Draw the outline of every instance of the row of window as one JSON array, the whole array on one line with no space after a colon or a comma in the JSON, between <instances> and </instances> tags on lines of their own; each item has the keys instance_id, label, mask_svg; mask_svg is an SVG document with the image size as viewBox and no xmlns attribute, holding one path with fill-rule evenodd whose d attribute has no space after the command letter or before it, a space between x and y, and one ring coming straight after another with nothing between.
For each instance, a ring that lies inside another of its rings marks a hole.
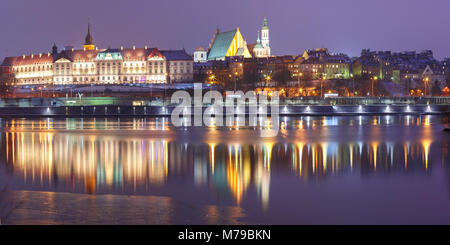
<instances>
[{"instance_id":1,"label":"row of window","mask_svg":"<svg viewBox=\"0 0 450 245\"><path fill-rule=\"evenodd\" d=\"M50 65L29 66L23 67L13 67L13 72L26 72L51 70L52 69L52 65L48 64ZM71 65L71 63L55 63L55 68L58 69L70 69ZM74 63L73 66L75 68L93 68L96 66L92 63L88 64L78 64ZM139 63L135 65L134 63L123 63L124 68L125 67L145 67L145 63ZM103 67L108 66L118 66L121 64L118 62L103 62L98 64ZM192 62L172 62L171 65L174 66L192 66ZM148 66L164 66L164 62L162 61L150 61Z\"/></svg>"},{"instance_id":2,"label":"row of window","mask_svg":"<svg viewBox=\"0 0 450 245\"><path fill-rule=\"evenodd\" d=\"M26 72L41 71L51 70L52 68L52 66L50 65L42 65L38 66L33 66L19 67L15 67L13 68L13 72Z\"/></svg>"},{"instance_id":3,"label":"row of window","mask_svg":"<svg viewBox=\"0 0 450 245\"><path fill-rule=\"evenodd\" d=\"M97 81L118 81L122 78L121 82L122 81L127 82L127 81L134 82L142 81L140 82L152 80L150 81L161 80L165 80L164 77L160 77L156 78L157 77L152 77L148 79L144 76L139 76L131 77L133 76L128 77L110 76L98 76L100 77L96 77ZM67 77L57 78L59 77L55 78L55 82L68 82L72 81L72 79ZM89 81L89 77L83 77L79 78L73 78L73 82L87 82ZM96 81L95 78L90 77L90 81L92 82ZM34 79L30 79L30 81L34 81Z\"/></svg>"}]
</instances>

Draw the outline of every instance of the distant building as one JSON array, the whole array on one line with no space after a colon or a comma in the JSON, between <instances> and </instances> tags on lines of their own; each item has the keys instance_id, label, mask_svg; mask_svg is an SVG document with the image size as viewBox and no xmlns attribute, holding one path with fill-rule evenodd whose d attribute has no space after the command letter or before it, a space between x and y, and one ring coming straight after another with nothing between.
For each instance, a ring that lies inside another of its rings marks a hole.
<instances>
[{"instance_id":1,"label":"distant building","mask_svg":"<svg viewBox=\"0 0 450 245\"><path fill-rule=\"evenodd\" d=\"M164 56L167 62L168 75L171 83L180 82L193 82L193 58L184 50L169 50L161 51L162 55Z\"/></svg>"},{"instance_id":2,"label":"distant building","mask_svg":"<svg viewBox=\"0 0 450 245\"><path fill-rule=\"evenodd\" d=\"M313 79L346 79L350 78L350 68L351 60L347 55L343 54L330 54L326 48L320 48L322 49L309 50L305 51L302 56L303 60L300 65L300 72L305 75L309 76Z\"/></svg>"},{"instance_id":3,"label":"distant building","mask_svg":"<svg viewBox=\"0 0 450 245\"><path fill-rule=\"evenodd\" d=\"M207 60L207 51L202 47L200 46L195 50L194 55L194 62L206 62Z\"/></svg>"},{"instance_id":4,"label":"distant building","mask_svg":"<svg viewBox=\"0 0 450 245\"><path fill-rule=\"evenodd\" d=\"M134 83L158 83L191 82L193 79L193 58L183 50L169 50L161 51L156 48L135 48L137 47L114 49L110 48L106 49L98 49L94 43L90 31L90 26L88 26L88 33L82 50L77 50L72 47L67 47L59 53L56 45L53 45L51 53L26 55L15 57L7 57L0 66L2 71L8 71L8 76L2 76L3 81L6 77L10 84L21 86L24 85L41 85L49 84L60 85L83 84L111 84Z\"/></svg>"},{"instance_id":5,"label":"distant building","mask_svg":"<svg viewBox=\"0 0 450 245\"><path fill-rule=\"evenodd\" d=\"M441 62L435 59L431 50L427 50L420 52L411 51L403 52L379 51L372 51L368 49L363 49L360 57L355 60L352 65L352 72L354 76L370 78L375 77L383 81L391 81L395 83L404 83L406 91L415 87L419 88L423 86L423 81L426 77L431 82L438 81L439 86L443 87L445 83L446 66L445 61Z\"/></svg>"},{"instance_id":6,"label":"distant building","mask_svg":"<svg viewBox=\"0 0 450 245\"><path fill-rule=\"evenodd\" d=\"M224 32L219 32L219 29L217 29L216 33L211 41L210 48L208 55L208 60L225 60L225 57L242 56L248 58L252 57L247 47L246 41L243 39L238 26L238 28L230 31Z\"/></svg>"},{"instance_id":7,"label":"distant building","mask_svg":"<svg viewBox=\"0 0 450 245\"><path fill-rule=\"evenodd\" d=\"M260 58L270 57L271 55L270 43L269 38L269 29L268 27L267 18L264 18L263 27L262 25L261 32L261 39L260 36L260 31L258 31L257 40L256 44L252 44L248 45L248 47L253 56L253 57Z\"/></svg>"}]
</instances>

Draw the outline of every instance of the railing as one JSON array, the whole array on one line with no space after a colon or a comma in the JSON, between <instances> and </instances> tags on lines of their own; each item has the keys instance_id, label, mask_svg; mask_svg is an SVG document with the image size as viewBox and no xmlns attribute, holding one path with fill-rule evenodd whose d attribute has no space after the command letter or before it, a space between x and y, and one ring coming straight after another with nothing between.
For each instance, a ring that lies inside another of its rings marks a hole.
<instances>
[{"instance_id":1,"label":"railing","mask_svg":"<svg viewBox=\"0 0 450 245\"><path fill-rule=\"evenodd\" d=\"M52 107L59 106L97 106L101 105L134 106L168 106L173 105L170 100L170 98L163 99L157 98L152 99L135 97L132 98L128 97L64 97L60 98L27 98L15 99L11 98L5 99L0 99L0 107L31 107L48 106ZM450 105L450 97L337 97L329 98L307 97L298 97L300 98L288 99L280 99L280 105L322 105L326 106L343 105ZM271 103L270 98L267 104Z\"/></svg>"},{"instance_id":2,"label":"railing","mask_svg":"<svg viewBox=\"0 0 450 245\"><path fill-rule=\"evenodd\" d=\"M394 104L450 104L450 97L331 97L327 98L309 97L299 97L301 98L289 99L285 99L285 104L290 105L372 105L383 104L385 105Z\"/></svg>"}]
</instances>

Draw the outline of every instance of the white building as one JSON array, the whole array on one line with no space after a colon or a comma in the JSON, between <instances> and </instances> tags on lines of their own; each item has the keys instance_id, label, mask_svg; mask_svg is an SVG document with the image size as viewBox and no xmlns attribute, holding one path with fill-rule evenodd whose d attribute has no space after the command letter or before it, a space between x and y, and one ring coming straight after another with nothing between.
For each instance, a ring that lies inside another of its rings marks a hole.
<instances>
[{"instance_id":1,"label":"white building","mask_svg":"<svg viewBox=\"0 0 450 245\"><path fill-rule=\"evenodd\" d=\"M49 84L60 85L83 84L111 84L134 83L158 83L189 82L193 81L193 58L183 50L174 50L160 51L156 48L137 48L133 46L132 48L108 49L98 49L94 44L89 30L83 50L76 50L72 47L58 52L56 45L53 46L52 53L14 57L6 57L1 66L3 70L9 70L12 74L10 84L14 84L19 86L40 84L44 85Z\"/></svg>"},{"instance_id":2,"label":"white building","mask_svg":"<svg viewBox=\"0 0 450 245\"><path fill-rule=\"evenodd\" d=\"M206 62L207 60L207 51L200 46L195 50L194 55L194 62Z\"/></svg>"},{"instance_id":3,"label":"white building","mask_svg":"<svg viewBox=\"0 0 450 245\"><path fill-rule=\"evenodd\" d=\"M261 39L260 36L260 31L258 31L257 41L256 44L252 45L252 50L254 57L261 58L265 57L269 57L271 56L271 52L269 38L269 30L267 20L267 18L264 18L263 25L261 29Z\"/></svg>"}]
</instances>

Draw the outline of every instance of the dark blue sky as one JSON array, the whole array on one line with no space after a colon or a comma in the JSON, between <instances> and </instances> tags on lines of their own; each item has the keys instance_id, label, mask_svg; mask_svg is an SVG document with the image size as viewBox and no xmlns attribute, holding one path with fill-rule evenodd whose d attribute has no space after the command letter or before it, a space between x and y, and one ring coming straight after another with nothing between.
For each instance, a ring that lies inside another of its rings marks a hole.
<instances>
[{"instance_id":1,"label":"dark blue sky","mask_svg":"<svg viewBox=\"0 0 450 245\"><path fill-rule=\"evenodd\" d=\"M229 30L238 26L248 43L254 42L265 15L269 18L271 45L273 54L298 54L309 48L328 47L331 52L343 52L353 56L358 55L363 47L375 50L388 50L399 51L432 49L437 58L450 57L450 1L446 0L301 0L129 0L13 0L2 2L0 16L3 31L0 40L0 57L43 52L48 52L55 41L59 47L70 44L80 48L85 37L88 17L91 19L92 33L95 43L103 48L135 45L141 47L145 45L162 49L178 49L184 47L191 53L198 45L207 46L217 26L222 30Z\"/></svg>"}]
</instances>

